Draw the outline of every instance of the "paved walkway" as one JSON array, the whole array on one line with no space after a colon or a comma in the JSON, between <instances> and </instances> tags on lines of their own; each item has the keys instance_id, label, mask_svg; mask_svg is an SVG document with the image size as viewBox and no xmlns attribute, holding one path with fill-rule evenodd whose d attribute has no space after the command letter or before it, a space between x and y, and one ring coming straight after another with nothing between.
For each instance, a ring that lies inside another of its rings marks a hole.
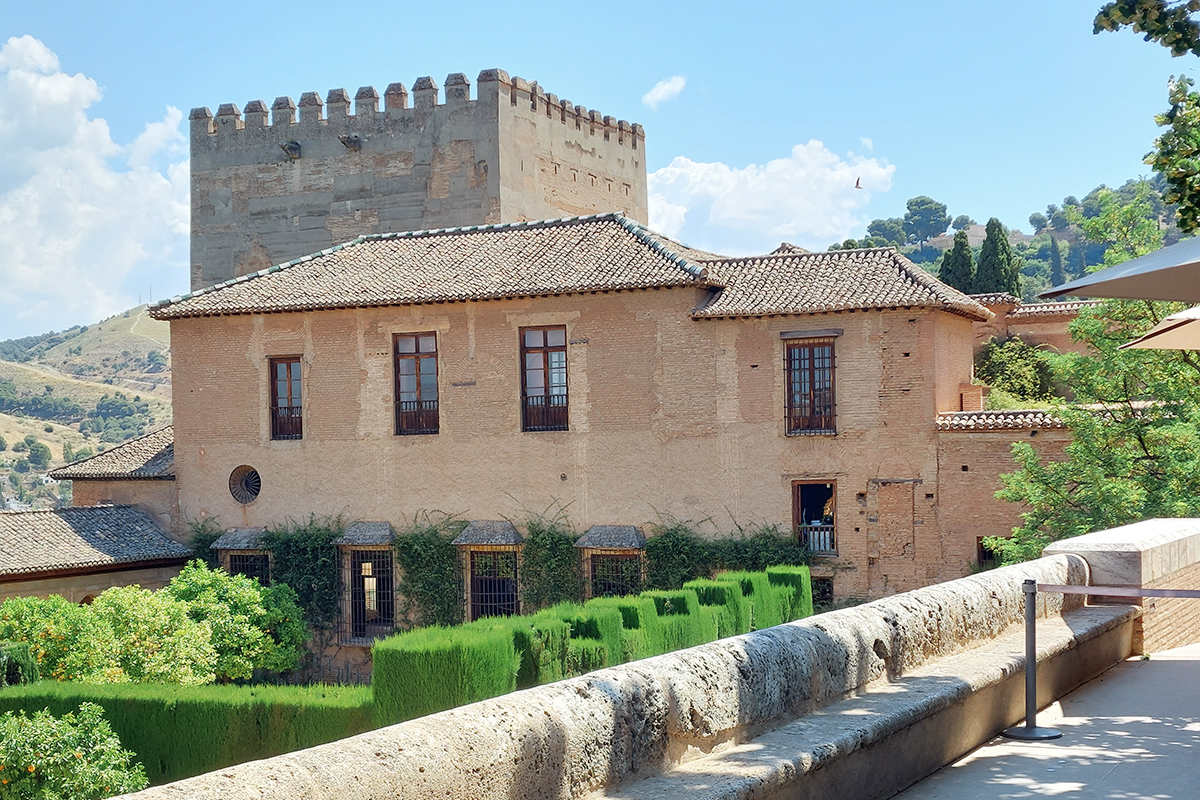
<instances>
[{"instance_id":1,"label":"paved walkway","mask_svg":"<svg viewBox=\"0 0 1200 800\"><path fill-rule=\"evenodd\" d=\"M1153 655L1150 661L1131 658L1039 713L1038 724L1057 728L1064 733L1061 739L1034 743L998 738L898 795L895 800L994 800L1013 798L1038 798L1128 800L1195 800L1200 797L1200 643Z\"/></svg>"}]
</instances>

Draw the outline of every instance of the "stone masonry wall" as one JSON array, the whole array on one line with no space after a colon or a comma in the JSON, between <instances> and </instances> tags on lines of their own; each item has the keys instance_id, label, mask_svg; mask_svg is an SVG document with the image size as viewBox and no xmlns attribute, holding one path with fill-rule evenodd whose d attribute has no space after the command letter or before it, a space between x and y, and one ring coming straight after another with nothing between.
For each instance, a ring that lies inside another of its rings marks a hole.
<instances>
[{"instance_id":1,"label":"stone masonry wall","mask_svg":"<svg viewBox=\"0 0 1200 800\"><path fill-rule=\"evenodd\" d=\"M353 115L346 90L331 89L324 102L316 92L303 93L298 107L289 97L276 98L269 113L263 101L251 101L243 111L233 103L222 104L214 117L206 107L191 111L191 289L196 289L327 248L364 234L522 221L621 210L639 223L648 221L644 129L545 93L539 86L494 69L479 75L475 100L464 74L448 76L443 101L432 78L418 78L411 94L400 82L388 86L381 111L377 90L364 86L355 94Z\"/></svg>"}]
</instances>

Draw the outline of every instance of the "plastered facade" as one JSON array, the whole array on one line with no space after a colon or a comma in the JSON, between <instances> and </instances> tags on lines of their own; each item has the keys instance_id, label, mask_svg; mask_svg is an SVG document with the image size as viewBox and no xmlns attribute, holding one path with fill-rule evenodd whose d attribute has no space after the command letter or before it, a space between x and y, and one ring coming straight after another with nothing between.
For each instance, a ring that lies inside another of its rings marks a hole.
<instances>
[{"instance_id":1,"label":"plastered facade","mask_svg":"<svg viewBox=\"0 0 1200 800\"><path fill-rule=\"evenodd\" d=\"M47 597L51 595L59 595L73 603L89 602L110 587L138 585L145 589L158 590L181 572L181 565L175 565L92 572L85 574L73 574L20 581L0 582L0 603L11 597Z\"/></svg>"},{"instance_id":2,"label":"plastered facade","mask_svg":"<svg viewBox=\"0 0 1200 800\"><path fill-rule=\"evenodd\" d=\"M666 518L711 522L713 533L764 523L791 529L793 483L808 481L835 483L837 556L816 564L814 575L832 577L837 596L880 596L963 575L974 553L976 532L939 508L941 475L936 414L959 409L958 385L970 380L971 321L936 310L892 310L750 319L691 320L686 313L700 299L695 289L674 288L484 302L173 320L175 455L182 517L233 527L270 525L312 513L403 524L418 512L438 510L470 519L516 518L560 503L580 531L594 524L647 524ZM835 329L837 435L788 436L784 424L784 333ZM521 432L519 330L540 325L565 325L568 341L569 431ZM396 436L393 413L393 334L436 332L441 431L435 435ZM271 440L268 359L300 355L304 390L303 439ZM254 502L241 506L228 492L229 473L242 464L253 466L262 477L262 492ZM977 499L991 494L975 485L958 489Z\"/></svg>"},{"instance_id":3,"label":"plastered facade","mask_svg":"<svg viewBox=\"0 0 1200 800\"><path fill-rule=\"evenodd\" d=\"M386 88L382 110L377 90L364 86L355 94L353 115L346 90L330 90L324 102L314 91L303 94L298 107L289 97L276 98L269 113L263 101L250 101L244 112L233 103L221 104L215 117L206 107L191 111L191 286L193 290L325 249L364 234L479 225L619 211L644 224L648 219L644 129L546 93L540 87L496 69L481 72L474 91L464 74L450 74L442 91L431 78L418 78L411 93L399 82Z\"/></svg>"}]
</instances>

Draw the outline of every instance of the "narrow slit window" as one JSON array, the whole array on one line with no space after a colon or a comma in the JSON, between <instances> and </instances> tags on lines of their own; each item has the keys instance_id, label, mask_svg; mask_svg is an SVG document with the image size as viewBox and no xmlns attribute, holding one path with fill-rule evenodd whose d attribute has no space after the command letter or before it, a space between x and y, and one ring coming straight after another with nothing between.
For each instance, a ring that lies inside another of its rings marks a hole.
<instances>
[{"instance_id":1,"label":"narrow slit window","mask_svg":"<svg viewBox=\"0 0 1200 800\"><path fill-rule=\"evenodd\" d=\"M394 340L395 360L395 395L396 435L435 434L439 432L439 413L437 339L435 332L396 335Z\"/></svg>"}]
</instances>

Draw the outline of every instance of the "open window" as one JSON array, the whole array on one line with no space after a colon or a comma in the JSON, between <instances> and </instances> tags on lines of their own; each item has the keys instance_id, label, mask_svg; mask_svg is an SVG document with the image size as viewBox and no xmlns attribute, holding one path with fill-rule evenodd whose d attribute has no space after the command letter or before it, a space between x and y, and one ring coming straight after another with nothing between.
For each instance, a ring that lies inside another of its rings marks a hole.
<instances>
[{"instance_id":1,"label":"open window","mask_svg":"<svg viewBox=\"0 0 1200 800\"><path fill-rule=\"evenodd\" d=\"M793 496L793 524L799 543L815 555L824 556L835 556L838 552L835 532L836 510L836 499L835 482L829 482L794 482L792 486Z\"/></svg>"}]
</instances>

